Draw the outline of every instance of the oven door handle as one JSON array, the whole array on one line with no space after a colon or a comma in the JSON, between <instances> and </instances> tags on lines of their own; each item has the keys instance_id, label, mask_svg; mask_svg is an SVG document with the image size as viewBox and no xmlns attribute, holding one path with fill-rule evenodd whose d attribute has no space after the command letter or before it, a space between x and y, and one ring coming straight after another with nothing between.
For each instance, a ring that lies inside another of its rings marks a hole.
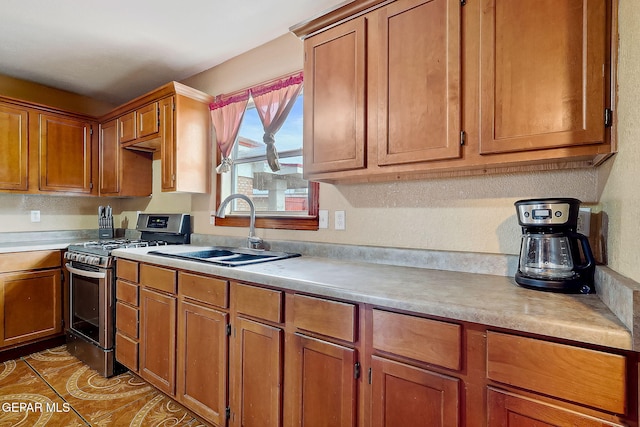
<instances>
[{"instance_id":1,"label":"oven door handle","mask_svg":"<svg viewBox=\"0 0 640 427\"><path fill-rule=\"evenodd\" d=\"M65 266L69 272L70 272L79 276L84 276L84 277L100 279L105 279L107 274L105 273L107 272L95 272L83 270L73 267L72 267L70 263L66 263Z\"/></svg>"}]
</instances>

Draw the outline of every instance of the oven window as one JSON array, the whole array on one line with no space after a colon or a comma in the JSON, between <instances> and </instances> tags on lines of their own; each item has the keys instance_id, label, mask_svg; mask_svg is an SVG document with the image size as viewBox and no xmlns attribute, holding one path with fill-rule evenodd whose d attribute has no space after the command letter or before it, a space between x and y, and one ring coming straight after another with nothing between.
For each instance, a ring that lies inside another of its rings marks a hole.
<instances>
[{"instance_id":1,"label":"oven window","mask_svg":"<svg viewBox=\"0 0 640 427\"><path fill-rule=\"evenodd\" d=\"M100 332L99 305L100 301L99 292L99 285L100 279L96 279L88 278L76 275L73 275L72 281L71 308L72 315L71 324L72 329L99 343L100 339Z\"/></svg>"}]
</instances>

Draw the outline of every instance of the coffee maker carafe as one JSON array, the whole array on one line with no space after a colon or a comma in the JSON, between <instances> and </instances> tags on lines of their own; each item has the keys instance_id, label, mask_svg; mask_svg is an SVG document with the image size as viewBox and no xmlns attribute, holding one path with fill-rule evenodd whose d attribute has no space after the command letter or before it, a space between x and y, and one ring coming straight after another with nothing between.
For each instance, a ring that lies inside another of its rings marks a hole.
<instances>
[{"instance_id":1,"label":"coffee maker carafe","mask_svg":"<svg viewBox=\"0 0 640 427\"><path fill-rule=\"evenodd\" d=\"M515 203L519 223L522 228L522 235L519 265L515 278L517 284L528 288L567 293L590 293L595 291L593 283L595 268L595 261L587 237L576 232L580 200L569 198L547 198L541 199L520 200Z\"/></svg>"}]
</instances>

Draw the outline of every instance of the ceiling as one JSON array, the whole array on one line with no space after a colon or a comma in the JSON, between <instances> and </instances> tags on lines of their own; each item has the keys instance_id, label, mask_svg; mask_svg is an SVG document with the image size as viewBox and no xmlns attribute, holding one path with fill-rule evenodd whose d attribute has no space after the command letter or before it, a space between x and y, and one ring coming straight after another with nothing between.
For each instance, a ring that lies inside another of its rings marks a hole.
<instances>
[{"instance_id":1,"label":"ceiling","mask_svg":"<svg viewBox=\"0 0 640 427\"><path fill-rule=\"evenodd\" d=\"M111 0L104 2L93 0L4 0L0 17L0 74L34 82L88 96L111 104L118 105L173 80L182 80L287 33L289 27L346 2L341 0Z\"/></svg>"}]
</instances>

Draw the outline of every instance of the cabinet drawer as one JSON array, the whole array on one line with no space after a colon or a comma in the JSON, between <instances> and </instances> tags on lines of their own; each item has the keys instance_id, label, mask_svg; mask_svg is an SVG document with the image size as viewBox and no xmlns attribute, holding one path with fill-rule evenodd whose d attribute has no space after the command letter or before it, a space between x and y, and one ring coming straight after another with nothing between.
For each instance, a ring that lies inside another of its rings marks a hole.
<instances>
[{"instance_id":1,"label":"cabinet drawer","mask_svg":"<svg viewBox=\"0 0 640 427\"><path fill-rule=\"evenodd\" d=\"M280 291L273 290L235 283L233 289L237 313L240 313L278 323L282 322L282 303L283 293Z\"/></svg>"},{"instance_id":2,"label":"cabinet drawer","mask_svg":"<svg viewBox=\"0 0 640 427\"><path fill-rule=\"evenodd\" d=\"M313 332L351 342L355 342L356 338L356 306L353 304L338 302L295 294L293 303L294 323L296 328Z\"/></svg>"},{"instance_id":3,"label":"cabinet drawer","mask_svg":"<svg viewBox=\"0 0 640 427\"><path fill-rule=\"evenodd\" d=\"M116 327L117 331L125 334L132 338L138 339L139 311L135 308L117 301L116 306Z\"/></svg>"},{"instance_id":4,"label":"cabinet drawer","mask_svg":"<svg viewBox=\"0 0 640 427\"><path fill-rule=\"evenodd\" d=\"M116 280L116 299L127 303L138 308L139 304L139 289L138 285L137 285L120 280Z\"/></svg>"},{"instance_id":5,"label":"cabinet drawer","mask_svg":"<svg viewBox=\"0 0 640 427\"><path fill-rule=\"evenodd\" d=\"M123 279L134 283L138 283L139 279L139 273L138 269L139 263L134 261L131 261L123 259L117 259L116 264L116 275L119 279Z\"/></svg>"},{"instance_id":6,"label":"cabinet drawer","mask_svg":"<svg viewBox=\"0 0 640 427\"><path fill-rule=\"evenodd\" d=\"M378 310L373 310L373 347L377 350L383 351L451 369L459 370L461 366L461 333L462 329L460 325Z\"/></svg>"},{"instance_id":7,"label":"cabinet drawer","mask_svg":"<svg viewBox=\"0 0 640 427\"><path fill-rule=\"evenodd\" d=\"M117 361L128 368L136 372L138 371L138 358L139 346L138 342L127 337L119 333L116 333L115 346L115 356Z\"/></svg>"},{"instance_id":8,"label":"cabinet drawer","mask_svg":"<svg viewBox=\"0 0 640 427\"><path fill-rule=\"evenodd\" d=\"M492 380L542 393L620 414L626 413L626 377L626 360L623 356L535 339L493 332L487 332L487 377Z\"/></svg>"},{"instance_id":9,"label":"cabinet drawer","mask_svg":"<svg viewBox=\"0 0 640 427\"><path fill-rule=\"evenodd\" d=\"M52 268L60 267L62 262L61 251L57 250L48 251L44 250L42 251L38 251L16 252L0 254L0 273L29 270Z\"/></svg>"},{"instance_id":10,"label":"cabinet drawer","mask_svg":"<svg viewBox=\"0 0 640 427\"><path fill-rule=\"evenodd\" d=\"M174 270L146 264L140 264L140 284L152 288L174 294L176 293L176 271Z\"/></svg>"},{"instance_id":11,"label":"cabinet drawer","mask_svg":"<svg viewBox=\"0 0 640 427\"><path fill-rule=\"evenodd\" d=\"M228 282L220 279L182 272L178 273L178 285L180 295L195 299L202 302L218 306L224 308L228 308Z\"/></svg>"}]
</instances>

